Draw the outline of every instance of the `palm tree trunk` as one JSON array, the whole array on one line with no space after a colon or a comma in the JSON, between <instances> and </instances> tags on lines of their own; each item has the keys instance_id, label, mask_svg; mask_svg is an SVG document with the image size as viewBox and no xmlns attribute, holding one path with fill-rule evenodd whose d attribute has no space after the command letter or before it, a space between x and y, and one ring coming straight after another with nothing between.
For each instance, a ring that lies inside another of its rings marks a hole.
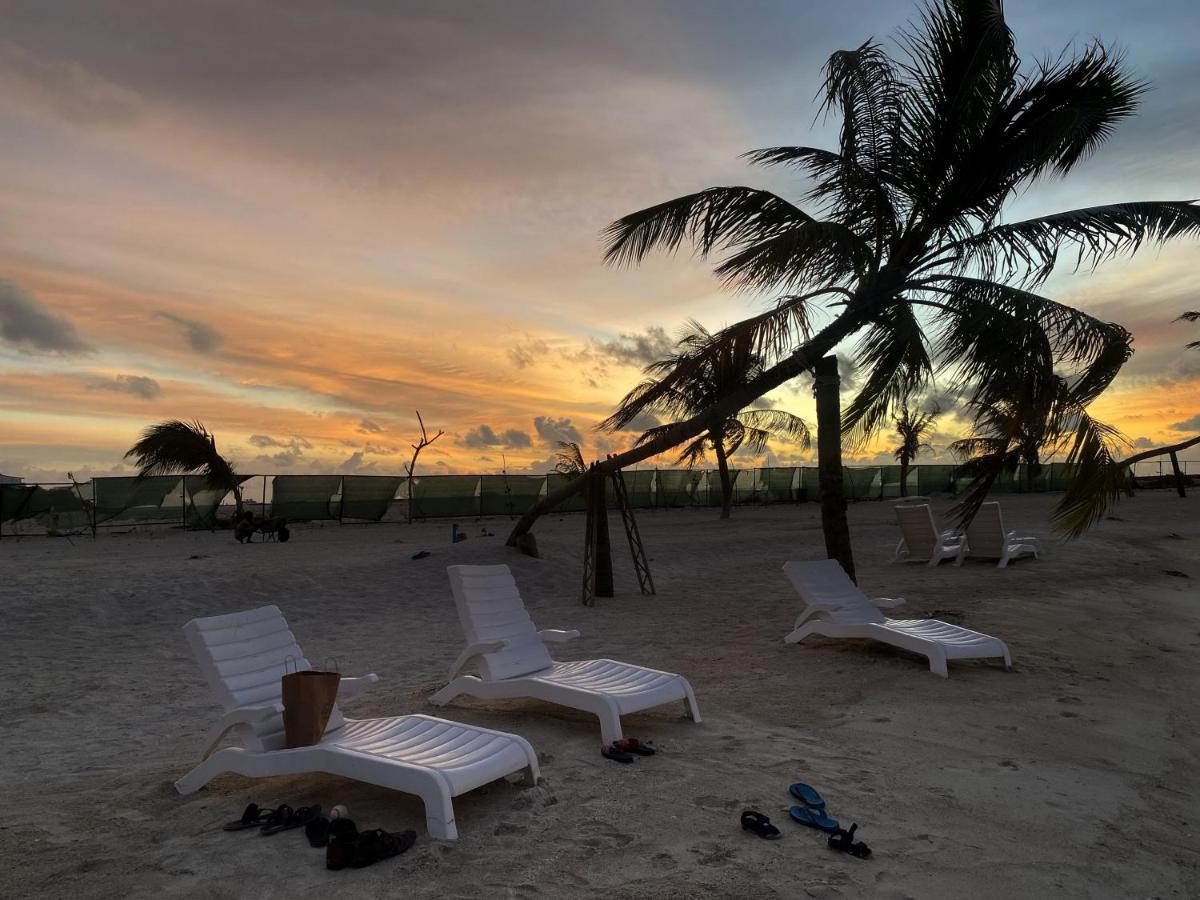
<instances>
[{"instance_id":1,"label":"palm tree trunk","mask_svg":"<svg viewBox=\"0 0 1200 900\"><path fill-rule=\"evenodd\" d=\"M614 597L613 571L606 499L606 488L607 476L600 473L597 467L593 464L589 500L591 505L595 532L595 554L593 562L595 569L595 597Z\"/></svg>"},{"instance_id":2,"label":"palm tree trunk","mask_svg":"<svg viewBox=\"0 0 1200 900\"><path fill-rule=\"evenodd\" d=\"M843 314L788 357L727 395L707 410L675 425L645 443L598 463L598 467L606 474L629 466L661 453L678 445L731 416L769 391L812 369L817 360L868 323L874 306L865 302L855 304L855 312ZM507 539L507 545L517 547L521 536L529 531L538 518L573 496L582 488L584 475L549 493L520 518ZM891 291L881 290L877 294L882 299L889 298Z\"/></svg>"},{"instance_id":3,"label":"palm tree trunk","mask_svg":"<svg viewBox=\"0 0 1200 900\"><path fill-rule=\"evenodd\" d=\"M240 522L243 512L243 497L241 487L236 482L233 486L233 492L235 500L235 520ZM214 520L215 518L215 508L214 510Z\"/></svg>"},{"instance_id":4,"label":"palm tree trunk","mask_svg":"<svg viewBox=\"0 0 1200 900\"><path fill-rule=\"evenodd\" d=\"M906 456L902 456L900 460L900 466L901 470L900 477L900 497L908 497L907 482L910 469L910 461Z\"/></svg>"},{"instance_id":5,"label":"palm tree trunk","mask_svg":"<svg viewBox=\"0 0 1200 900\"><path fill-rule=\"evenodd\" d=\"M716 454L722 494L722 499L720 519L729 519L731 514L732 494L732 486L727 458L723 443L723 438L718 429L711 429L709 433Z\"/></svg>"},{"instance_id":6,"label":"palm tree trunk","mask_svg":"<svg viewBox=\"0 0 1200 900\"><path fill-rule=\"evenodd\" d=\"M855 579L854 563L846 513L846 503L844 495L841 444L840 383L836 355L820 359L815 367L815 395L817 411L819 483L823 530L828 558L838 560L851 579Z\"/></svg>"}]
</instances>

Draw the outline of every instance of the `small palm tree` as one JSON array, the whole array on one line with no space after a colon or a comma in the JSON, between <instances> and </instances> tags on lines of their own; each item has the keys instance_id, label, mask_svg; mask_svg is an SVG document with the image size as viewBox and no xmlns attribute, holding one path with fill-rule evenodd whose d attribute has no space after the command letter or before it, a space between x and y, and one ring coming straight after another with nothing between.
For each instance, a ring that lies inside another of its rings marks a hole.
<instances>
[{"instance_id":1,"label":"small palm tree","mask_svg":"<svg viewBox=\"0 0 1200 900\"><path fill-rule=\"evenodd\" d=\"M569 477L573 477L585 474L588 469L583 457L580 445L575 442L557 441L558 449L555 453L556 462L555 467L555 472Z\"/></svg>"},{"instance_id":2,"label":"small palm tree","mask_svg":"<svg viewBox=\"0 0 1200 900\"><path fill-rule=\"evenodd\" d=\"M1187 311L1180 315L1175 321L1195 322L1200 321L1200 311ZM1200 350L1200 341L1193 341L1185 345L1187 349Z\"/></svg>"},{"instance_id":3,"label":"small palm tree","mask_svg":"<svg viewBox=\"0 0 1200 900\"><path fill-rule=\"evenodd\" d=\"M933 429L934 424L941 411L937 405L933 404L923 412L910 409L907 400L902 401L900 414L893 419L900 442L892 451L901 468L900 497L908 497L907 481L911 465L921 452L933 449L931 445L923 440L924 436Z\"/></svg>"},{"instance_id":4,"label":"small palm tree","mask_svg":"<svg viewBox=\"0 0 1200 900\"><path fill-rule=\"evenodd\" d=\"M653 413L672 418L688 418L706 409L727 392L759 375L763 369L762 360L755 355L735 351L707 356L707 364L696 371L690 381L662 391L659 379L675 371L682 361L713 343L713 335L696 322L691 322L677 344L678 353L645 367L647 378L624 397L615 412L597 427L612 430L625 426L642 414ZM717 422L685 446L678 460L690 468L705 460L710 449L716 457L722 492L721 519L730 518L733 488L728 465L728 458L744 446L756 455L763 453L770 438L775 437L797 443L806 450L810 443L810 432L806 423L792 413L775 409L744 409ZM647 430L637 440L637 444L649 442L676 426L669 422Z\"/></svg>"},{"instance_id":5,"label":"small palm tree","mask_svg":"<svg viewBox=\"0 0 1200 900\"><path fill-rule=\"evenodd\" d=\"M140 469L137 477L142 478L154 475L177 474L183 475L194 474L203 477L210 489L232 491L234 495L237 515L240 520L243 505L240 483L232 463L225 459L217 450L214 436L198 421L190 423L172 419L146 428L141 437L125 455L126 459L134 459Z\"/></svg>"}]
</instances>

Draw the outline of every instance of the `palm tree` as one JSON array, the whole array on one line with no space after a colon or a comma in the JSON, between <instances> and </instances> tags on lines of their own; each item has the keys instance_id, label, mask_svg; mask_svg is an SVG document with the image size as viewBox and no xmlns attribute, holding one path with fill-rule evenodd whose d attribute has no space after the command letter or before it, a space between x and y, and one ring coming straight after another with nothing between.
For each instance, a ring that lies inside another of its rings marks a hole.
<instances>
[{"instance_id":1,"label":"palm tree","mask_svg":"<svg viewBox=\"0 0 1200 900\"><path fill-rule=\"evenodd\" d=\"M1200 311L1187 311L1180 315L1175 321L1195 322L1200 321ZM1193 341L1184 346L1188 349L1200 350L1200 341Z\"/></svg>"},{"instance_id":2,"label":"palm tree","mask_svg":"<svg viewBox=\"0 0 1200 900\"><path fill-rule=\"evenodd\" d=\"M912 462L925 450L933 450L932 446L923 440L924 436L931 431L936 420L940 413L940 409L935 403L924 411L911 410L906 399L901 401L901 412L893 420L900 442L892 451L901 468L900 497L908 497L907 480Z\"/></svg>"},{"instance_id":3,"label":"palm tree","mask_svg":"<svg viewBox=\"0 0 1200 900\"><path fill-rule=\"evenodd\" d=\"M557 441L558 449L555 453L556 462L555 467L556 473L571 477L581 476L587 472L587 466L583 457L580 445L575 442Z\"/></svg>"},{"instance_id":4,"label":"palm tree","mask_svg":"<svg viewBox=\"0 0 1200 900\"><path fill-rule=\"evenodd\" d=\"M624 397L615 412L597 427L613 430L626 426L638 416L653 413L673 418L690 417L708 408L730 390L763 372L762 360L731 346L721 353L704 355L705 364L694 371L690 380L664 391L660 390L659 378L670 376L682 362L713 343L713 335L693 320L677 343L678 353L645 367L647 378ZM744 446L757 456L766 450L768 439L775 437L794 442L806 450L810 443L809 429L804 421L790 412L774 409L743 409L716 422L685 446L678 461L690 468L705 460L710 448L716 457L722 490L721 519L730 518L733 490L728 463L728 458ZM651 441L664 431L674 428L675 424L665 424L648 429L638 439L635 445Z\"/></svg>"},{"instance_id":5,"label":"palm tree","mask_svg":"<svg viewBox=\"0 0 1200 900\"><path fill-rule=\"evenodd\" d=\"M843 415L842 432L855 442L875 432L902 398L922 389L938 369L954 377L975 409L1020 394L1045 411L1058 372L1067 375L1070 406L1083 409L1108 386L1132 352L1130 332L1037 293L1061 260L1091 267L1149 244L1200 233L1200 204L1185 200L1115 203L1008 222L1004 214L1009 199L1039 179L1067 175L1133 113L1145 88L1101 42L1023 67L1000 0L937 0L922 8L918 22L901 32L891 53L873 40L832 55L824 70L823 109L843 116L836 150L787 145L750 152L752 164L793 166L812 180L798 204L766 190L743 186L709 188L626 215L608 227L606 260L613 265L637 264L654 250L672 252L688 242L702 258L720 255L715 274L734 289L784 295L761 313L728 327L663 378L646 403L686 385L713 354L752 352L768 365L709 407L600 465L609 472L686 442L781 384L811 371L818 360L853 338L866 381ZM1081 429L1072 445L1077 456L1109 446L1089 417L1059 419ZM517 523L514 539L576 488L570 484L551 493ZM811 326L819 309L833 315L819 330Z\"/></svg>"},{"instance_id":6,"label":"palm tree","mask_svg":"<svg viewBox=\"0 0 1200 900\"><path fill-rule=\"evenodd\" d=\"M144 431L141 437L125 455L126 459L133 458L139 467L138 478L169 474L195 474L203 477L210 489L232 491L235 499L237 519L241 518L243 506L240 482L231 463L218 453L213 435L198 421L190 423L173 420L152 425Z\"/></svg>"}]
</instances>

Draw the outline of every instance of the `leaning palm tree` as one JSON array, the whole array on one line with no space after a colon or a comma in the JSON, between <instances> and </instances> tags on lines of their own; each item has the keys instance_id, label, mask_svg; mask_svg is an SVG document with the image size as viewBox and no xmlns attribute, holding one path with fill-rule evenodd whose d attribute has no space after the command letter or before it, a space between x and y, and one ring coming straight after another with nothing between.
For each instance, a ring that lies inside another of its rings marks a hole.
<instances>
[{"instance_id":1,"label":"leaning palm tree","mask_svg":"<svg viewBox=\"0 0 1200 900\"><path fill-rule=\"evenodd\" d=\"M910 409L907 399L902 400L899 414L893 418L893 423L900 442L891 451L901 466L900 497L908 497L907 482L911 465L921 452L934 449L924 439L925 435L932 430L934 424L941 411L937 405L933 404L923 411Z\"/></svg>"},{"instance_id":2,"label":"leaning palm tree","mask_svg":"<svg viewBox=\"0 0 1200 900\"><path fill-rule=\"evenodd\" d=\"M608 227L606 261L634 265L656 250L672 252L687 242L702 257L720 256L715 274L734 289L782 295L764 311L725 329L658 383L662 396L685 386L711 355L734 348L763 357L765 369L704 410L600 465L607 472L682 444L779 385L803 375L842 344L852 343L866 378L843 415L843 431L852 442L874 433L901 399L921 389L939 371L954 379L973 405L998 403L1019 393L1044 409L1058 372L1067 375L1071 405L1082 410L1109 385L1132 352L1130 333L1037 292L1061 261L1089 267L1149 244L1200 233L1200 204L1184 200L1106 204L1010 222L1004 214L1010 199L1039 180L1068 174L1134 112L1144 87L1102 43L1023 66L999 0L937 0L922 8L919 21L900 33L892 51L871 40L829 58L821 97L825 111L843 116L836 149L802 146L772 147L747 154L753 164L791 166L812 179L798 204L769 191L745 186L709 188L626 215ZM551 493L517 523L514 539L575 489L571 484ZM1091 419L1078 419L1077 457L1107 445L1103 432L1089 431ZM831 318L814 328L818 309Z\"/></svg>"},{"instance_id":3,"label":"leaning palm tree","mask_svg":"<svg viewBox=\"0 0 1200 900\"><path fill-rule=\"evenodd\" d=\"M234 494L237 515L240 520L242 512L242 497L240 483L233 465L217 451L214 436L198 421L189 423L173 419L146 428L141 437L125 455L126 459L134 459L139 467L138 478L145 478L154 475L177 474L183 475L194 474L203 477L210 489L230 491Z\"/></svg>"},{"instance_id":4,"label":"leaning palm tree","mask_svg":"<svg viewBox=\"0 0 1200 900\"><path fill-rule=\"evenodd\" d=\"M648 412L672 418L690 417L705 410L727 393L763 371L762 359L730 347L727 352L704 355L705 364L695 370L690 380L664 391L660 390L659 378L670 376L681 363L713 342L713 335L696 322L691 322L677 344L678 353L645 367L647 378L624 397L615 412L597 427L615 431ZM754 456L765 452L769 440L773 437L799 444L802 450L810 445L810 432L806 423L792 413L776 409L743 409L710 424L707 430L685 445L678 462L691 468L705 460L709 449L715 454L722 489L721 519L729 519L734 491L728 463L729 457L745 446ZM647 429L634 445L652 441L660 434L675 427L672 422Z\"/></svg>"},{"instance_id":5,"label":"leaning palm tree","mask_svg":"<svg viewBox=\"0 0 1200 900\"><path fill-rule=\"evenodd\" d=\"M1200 311L1187 311L1180 315L1175 321L1195 322L1200 321ZM1193 341L1185 345L1187 349L1200 350L1200 341Z\"/></svg>"}]
</instances>

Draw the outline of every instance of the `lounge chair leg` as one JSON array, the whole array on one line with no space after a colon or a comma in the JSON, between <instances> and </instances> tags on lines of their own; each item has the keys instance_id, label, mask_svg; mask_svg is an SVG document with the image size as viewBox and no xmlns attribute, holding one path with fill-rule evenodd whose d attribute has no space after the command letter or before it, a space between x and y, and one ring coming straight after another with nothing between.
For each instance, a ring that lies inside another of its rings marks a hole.
<instances>
[{"instance_id":1,"label":"lounge chair leg","mask_svg":"<svg viewBox=\"0 0 1200 900\"><path fill-rule=\"evenodd\" d=\"M434 790L422 792L421 797L425 805L427 830L431 838L441 840L456 840L458 836L451 796L447 790L438 785Z\"/></svg>"},{"instance_id":2,"label":"lounge chair leg","mask_svg":"<svg viewBox=\"0 0 1200 900\"><path fill-rule=\"evenodd\" d=\"M180 779L174 785L177 791L184 796L197 791L213 779L226 772L237 772L238 768L227 763L231 749L227 748L210 756Z\"/></svg>"},{"instance_id":3,"label":"lounge chair leg","mask_svg":"<svg viewBox=\"0 0 1200 900\"><path fill-rule=\"evenodd\" d=\"M785 644L794 644L799 642L812 633L812 622L801 627L797 628L784 637Z\"/></svg>"},{"instance_id":4,"label":"lounge chair leg","mask_svg":"<svg viewBox=\"0 0 1200 900\"><path fill-rule=\"evenodd\" d=\"M685 679L683 683L686 694L684 702L692 721L698 723L702 721L696 699L693 690L688 682Z\"/></svg>"},{"instance_id":5,"label":"lounge chair leg","mask_svg":"<svg viewBox=\"0 0 1200 900\"><path fill-rule=\"evenodd\" d=\"M948 678L948 666L947 659L943 656L939 654L934 654L929 656L929 667L931 672L944 678Z\"/></svg>"},{"instance_id":6,"label":"lounge chair leg","mask_svg":"<svg viewBox=\"0 0 1200 900\"><path fill-rule=\"evenodd\" d=\"M460 684L460 679L455 679L429 697L429 702L436 706L443 706L447 704L457 696L464 692Z\"/></svg>"}]
</instances>

